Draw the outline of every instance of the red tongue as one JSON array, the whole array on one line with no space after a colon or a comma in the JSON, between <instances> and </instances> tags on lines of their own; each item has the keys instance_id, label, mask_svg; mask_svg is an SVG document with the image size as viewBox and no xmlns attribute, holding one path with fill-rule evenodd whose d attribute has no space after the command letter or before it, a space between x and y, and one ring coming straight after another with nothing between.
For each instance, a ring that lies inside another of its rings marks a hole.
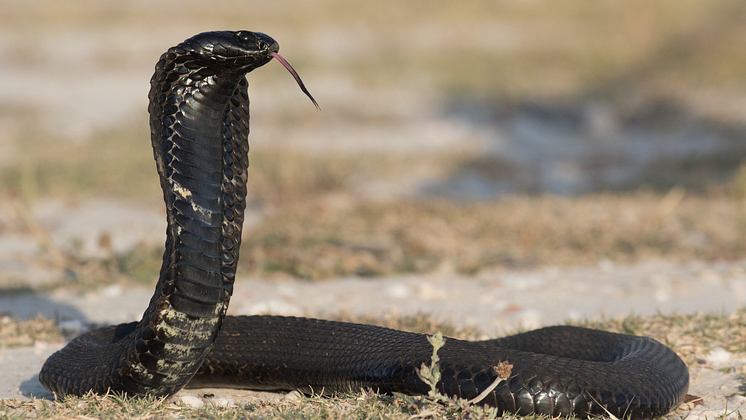
<instances>
[{"instance_id":1,"label":"red tongue","mask_svg":"<svg viewBox=\"0 0 746 420\"><path fill-rule=\"evenodd\" d=\"M311 100L318 110L320 108L318 104L306 88L302 81L300 77L290 64L281 56L275 52L270 52L270 55L276 59L289 71L296 81L301 89Z\"/></svg>"}]
</instances>

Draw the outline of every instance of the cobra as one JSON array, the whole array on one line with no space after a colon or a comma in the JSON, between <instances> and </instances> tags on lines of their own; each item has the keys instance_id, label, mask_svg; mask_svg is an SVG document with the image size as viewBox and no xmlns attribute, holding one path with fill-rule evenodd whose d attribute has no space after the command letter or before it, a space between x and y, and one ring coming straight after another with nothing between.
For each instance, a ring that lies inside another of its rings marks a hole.
<instances>
[{"instance_id":1,"label":"cobra","mask_svg":"<svg viewBox=\"0 0 746 420\"><path fill-rule=\"evenodd\" d=\"M285 390L345 392L367 388L388 393L426 394L430 389L417 375L418 366L429 361L433 350L426 336L373 326L309 319L271 316L225 317L236 274L246 201L248 161L249 101L246 74L276 58L288 67L306 94L300 78L278 54L279 45L267 35L246 31L202 32L166 51L156 64L149 95L151 140L167 212L166 242L161 270L154 294L140 321L96 330L76 338L47 360L38 377L45 388L60 395L82 395L88 392L169 395L188 385L232 386L260 390ZM499 339L477 342L448 339L439 353L441 378L437 386L442 394L473 399L497 378L493 366L504 360L513 365L511 376L481 400L505 413L589 416L611 414L635 419L660 417L678 406L686 395L689 379L687 367L673 351L653 339L559 325Z\"/></svg>"}]
</instances>

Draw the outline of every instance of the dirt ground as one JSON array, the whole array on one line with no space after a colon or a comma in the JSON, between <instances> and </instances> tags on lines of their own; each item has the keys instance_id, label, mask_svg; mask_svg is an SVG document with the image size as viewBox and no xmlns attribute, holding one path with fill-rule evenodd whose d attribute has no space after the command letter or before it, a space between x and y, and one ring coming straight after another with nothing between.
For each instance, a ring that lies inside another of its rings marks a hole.
<instances>
[{"instance_id":1,"label":"dirt ground","mask_svg":"<svg viewBox=\"0 0 746 420\"><path fill-rule=\"evenodd\" d=\"M465 277L452 272L379 278L347 278L317 282L291 279L279 280L240 278L236 285L230 314L273 314L324 317L344 314L387 317L423 313L459 326L475 326L487 336L576 320L676 312L680 313L709 312L727 314L746 304L746 261L716 264L693 262L684 265L655 261L649 261L627 266L616 266L608 262L592 267L570 269L553 267L527 271L517 270L481 273L476 277ZM35 317L38 313L57 320L71 335L94 324L99 325L137 320L148 301L152 290L144 286L128 287L115 284L101 289L84 292L62 289L47 293L0 296L0 305L4 312L19 318ZM704 398L704 404L676 413L672 418L736 418L734 413L746 411L746 398L742 397L745 355L711 347L696 354L698 362L690 366L691 383L689 393ZM37 340L32 347L0 349L0 398L51 398L50 394L38 384L37 374L45 358L62 345ZM250 401L266 397L261 394L230 390L184 390L176 396L212 394L238 401Z\"/></svg>"}]
</instances>

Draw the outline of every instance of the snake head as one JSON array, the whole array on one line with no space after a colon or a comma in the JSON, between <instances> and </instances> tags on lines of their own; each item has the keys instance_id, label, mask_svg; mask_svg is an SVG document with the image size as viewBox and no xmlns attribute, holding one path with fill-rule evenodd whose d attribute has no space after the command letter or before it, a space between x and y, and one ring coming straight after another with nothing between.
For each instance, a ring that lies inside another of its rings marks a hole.
<instances>
[{"instance_id":1,"label":"snake head","mask_svg":"<svg viewBox=\"0 0 746 420\"><path fill-rule=\"evenodd\" d=\"M267 63L273 58L271 54L279 52L279 45L275 40L263 33L246 31L215 31L213 32L204 32L186 40L172 49L178 55L186 54L202 66L210 68L215 68L218 72L223 71L238 75L243 75Z\"/></svg>"},{"instance_id":2,"label":"snake head","mask_svg":"<svg viewBox=\"0 0 746 420\"><path fill-rule=\"evenodd\" d=\"M318 104L306 88L296 71L292 67L283 57L278 54L279 44L266 34L242 30L243 31L218 31L201 33L172 48L163 55L156 68L171 71L178 66L173 79L188 77L195 78L190 73L197 73L199 79L213 74L231 79L240 77L265 64L274 58L282 64L292 75L301 89L311 100L318 110Z\"/></svg>"}]
</instances>

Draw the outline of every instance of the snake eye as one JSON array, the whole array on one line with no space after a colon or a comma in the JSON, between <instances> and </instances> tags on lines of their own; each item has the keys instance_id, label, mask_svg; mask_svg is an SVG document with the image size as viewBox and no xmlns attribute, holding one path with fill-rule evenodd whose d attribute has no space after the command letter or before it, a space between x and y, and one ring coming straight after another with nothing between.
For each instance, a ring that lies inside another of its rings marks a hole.
<instances>
[{"instance_id":1,"label":"snake eye","mask_svg":"<svg viewBox=\"0 0 746 420\"><path fill-rule=\"evenodd\" d=\"M246 31L242 31L238 33L239 39L244 42L249 42L252 38L253 33Z\"/></svg>"}]
</instances>

